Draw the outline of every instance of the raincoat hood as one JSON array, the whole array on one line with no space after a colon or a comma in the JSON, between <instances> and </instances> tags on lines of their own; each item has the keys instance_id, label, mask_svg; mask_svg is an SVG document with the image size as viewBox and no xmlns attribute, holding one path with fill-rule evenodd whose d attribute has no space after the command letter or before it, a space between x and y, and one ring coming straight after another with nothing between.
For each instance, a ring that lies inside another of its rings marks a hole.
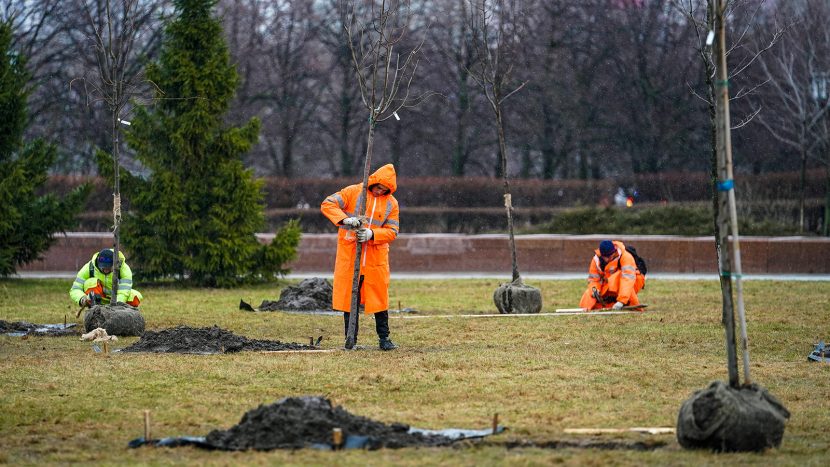
<instances>
[{"instance_id":1,"label":"raincoat hood","mask_svg":"<svg viewBox=\"0 0 830 467\"><path fill-rule=\"evenodd\" d=\"M378 169L373 173L369 177L367 186L370 187L376 184L382 184L390 189L390 195L395 193L397 187L395 167L391 164L386 164Z\"/></svg>"}]
</instances>

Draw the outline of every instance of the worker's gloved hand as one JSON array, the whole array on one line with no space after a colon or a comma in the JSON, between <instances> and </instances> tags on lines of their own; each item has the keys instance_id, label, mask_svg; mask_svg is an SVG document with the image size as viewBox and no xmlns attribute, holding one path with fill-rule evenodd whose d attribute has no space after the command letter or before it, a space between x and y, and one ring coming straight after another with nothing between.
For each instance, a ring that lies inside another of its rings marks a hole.
<instances>
[{"instance_id":1,"label":"worker's gloved hand","mask_svg":"<svg viewBox=\"0 0 830 467\"><path fill-rule=\"evenodd\" d=\"M89 303L89 298L85 295L81 297L79 301L79 306L84 307L88 307L90 302Z\"/></svg>"},{"instance_id":2,"label":"worker's gloved hand","mask_svg":"<svg viewBox=\"0 0 830 467\"><path fill-rule=\"evenodd\" d=\"M357 238L360 243L365 242L373 238L373 233L372 229L362 228L357 231Z\"/></svg>"},{"instance_id":3,"label":"worker's gloved hand","mask_svg":"<svg viewBox=\"0 0 830 467\"><path fill-rule=\"evenodd\" d=\"M87 295L88 303L87 307L88 306L100 305L102 302L102 296L98 294L95 292L91 292Z\"/></svg>"},{"instance_id":4,"label":"worker's gloved hand","mask_svg":"<svg viewBox=\"0 0 830 467\"><path fill-rule=\"evenodd\" d=\"M624 305L622 302L618 301L612 306L613 311L614 310L620 310L622 309Z\"/></svg>"},{"instance_id":5,"label":"worker's gloved hand","mask_svg":"<svg viewBox=\"0 0 830 467\"><path fill-rule=\"evenodd\" d=\"M348 227L356 228L360 226L361 223L359 219L355 217L348 217L342 221L342 224Z\"/></svg>"}]
</instances>

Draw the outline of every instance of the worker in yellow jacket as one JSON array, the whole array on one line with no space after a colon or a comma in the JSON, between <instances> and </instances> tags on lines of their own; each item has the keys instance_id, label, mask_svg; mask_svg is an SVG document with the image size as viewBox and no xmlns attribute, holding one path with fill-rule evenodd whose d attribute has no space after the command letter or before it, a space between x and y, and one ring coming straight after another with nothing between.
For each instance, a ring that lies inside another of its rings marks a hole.
<instances>
[{"instance_id":1,"label":"worker in yellow jacket","mask_svg":"<svg viewBox=\"0 0 830 467\"><path fill-rule=\"evenodd\" d=\"M80 269L70 289L69 294L73 302L82 307L89 307L100 304L110 304L112 299L112 289L114 249L105 249L94 254L89 262ZM119 260L118 289L116 295L116 302L122 302L137 308L143 298L140 292L132 288L132 271L126 262L123 253L119 251Z\"/></svg>"},{"instance_id":2,"label":"worker in yellow jacket","mask_svg":"<svg viewBox=\"0 0 830 467\"><path fill-rule=\"evenodd\" d=\"M363 190L363 184L350 185L327 197L321 204L321 211L338 229L338 237L333 286L332 308L344 312L344 327L347 335L352 291L352 285L357 241L363 243L360 265L360 303L364 305L365 314L374 314L380 349L392 350L398 347L389 339L388 310L388 288L390 281L389 254L390 243L396 239L400 228L398 203L393 194L397 187L395 170L392 164L386 164L370 175L367 186L365 212L356 212L359 197Z\"/></svg>"}]
</instances>

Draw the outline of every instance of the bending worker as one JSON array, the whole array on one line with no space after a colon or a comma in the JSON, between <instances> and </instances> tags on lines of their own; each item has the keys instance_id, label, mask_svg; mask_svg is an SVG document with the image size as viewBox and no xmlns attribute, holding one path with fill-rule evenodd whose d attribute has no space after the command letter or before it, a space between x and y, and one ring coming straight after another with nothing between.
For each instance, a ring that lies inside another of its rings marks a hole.
<instances>
[{"instance_id":1,"label":"bending worker","mask_svg":"<svg viewBox=\"0 0 830 467\"><path fill-rule=\"evenodd\" d=\"M365 212L356 213L359 195L363 192L362 184L350 185L327 197L321 204L321 211L338 229L338 237L333 286L332 308L343 312L345 332L347 336L351 302L355 255L357 242L363 242L359 281L360 303L364 305L365 314L374 314L380 350L392 350L398 347L389 339L388 308L388 288L390 280L389 255L389 244L396 239L399 231L399 205L393 194L397 187L395 170L392 164L386 164L369 176L366 195ZM355 341L358 335L355 329Z\"/></svg>"},{"instance_id":2,"label":"bending worker","mask_svg":"<svg viewBox=\"0 0 830 467\"><path fill-rule=\"evenodd\" d=\"M639 270L632 254L626 251L624 244L620 241L602 240L590 263L588 275L588 285L581 299L579 306L584 309L601 309L610 307L615 310L619 310L624 306L635 306L640 304L637 294L643 287L645 283L645 277Z\"/></svg>"},{"instance_id":3,"label":"bending worker","mask_svg":"<svg viewBox=\"0 0 830 467\"><path fill-rule=\"evenodd\" d=\"M101 304L110 304L112 295L113 265L114 251L110 249L105 249L94 254L89 262L80 269L74 282L69 292L70 298L81 307L90 307ZM137 308L143 296L138 291L132 288L132 271L126 263L123 253L119 251L119 259L118 290L116 296L116 302L122 302Z\"/></svg>"}]
</instances>

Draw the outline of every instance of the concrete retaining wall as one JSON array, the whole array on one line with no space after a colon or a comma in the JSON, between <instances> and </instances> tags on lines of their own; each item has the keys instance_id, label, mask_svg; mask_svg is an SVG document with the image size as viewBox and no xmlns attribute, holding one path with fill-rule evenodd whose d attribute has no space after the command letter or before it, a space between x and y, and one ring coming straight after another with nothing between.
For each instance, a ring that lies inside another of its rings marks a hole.
<instances>
[{"instance_id":1,"label":"concrete retaining wall","mask_svg":"<svg viewBox=\"0 0 830 467\"><path fill-rule=\"evenodd\" d=\"M402 234L390 249L390 261L393 272L422 273L451 273L456 272L511 273L511 260L507 235L417 234ZM830 274L830 239L809 237L745 237L740 240L743 272L749 274ZM600 235L522 235L516 237L520 273L570 273L587 271L588 263L599 241L608 237ZM717 263L713 237L643 236L619 236L614 238L636 247L639 254L647 260L650 273L717 273ZM103 233L71 232L60 236L53 247L39 260L19 269L31 272L75 272L89 260L94 252L112 245L111 235ZM297 259L291 266L294 273L325 273L333 270L336 239L335 234L307 234L302 237ZM270 241L273 235L261 234L260 241Z\"/></svg>"}]
</instances>

